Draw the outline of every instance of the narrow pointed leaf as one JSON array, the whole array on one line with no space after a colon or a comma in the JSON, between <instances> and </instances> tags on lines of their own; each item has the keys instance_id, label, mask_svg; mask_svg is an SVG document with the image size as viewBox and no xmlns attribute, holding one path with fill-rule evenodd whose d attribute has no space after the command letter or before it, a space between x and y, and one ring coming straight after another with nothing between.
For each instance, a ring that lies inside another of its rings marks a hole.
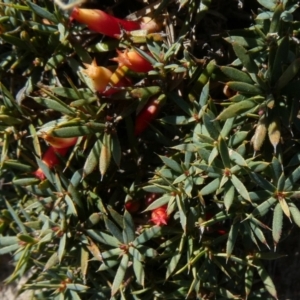
<instances>
[{"instance_id":1,"label":"narrow pointed leaf","mask_svg":"<svg viewBox=\"0 0 300 300\"><path fill-rule=\"evenodd\" d=\"M249 84L253 84L253 82L250 76L245 72L239 70L235 68L227 66L223 66L219 68L221 69L221 71L228 77L233 80L236 81L244 82Z\"/></svg>"},{"instance_id":2,"label":"narrow pointed leaf","mask_svg":"<svg viewBox=\"0 0 300 300\"><path fill-rule=\"evenodd\" d=\"M222 137L219 137L218 143L218 147L219 151L221 157L225 168L230 168L231 166L229 154L228 150L229 150L225 141Z\"/></svg>"},{"instance_id":3,"label":"narrow pointed leaf","mask_svg":"<svg viewBox=\"0 0 300 300\"><path fill-rule=\"evenodd\" d=\"M248 192L246 188L242 182L233 174L232 174L230 179L232 183L235 187L238 193L246 200L250 202L251 202L251 200Z\"/></svg>"},{"instance_id":4,"label":"narrow pointed leaf","mask_svg":"<svg viewBox=\"0 0 300 300\"><path fill-rule=\"evenodd\" d=\"M180 174L184 171L183 170L181 166L176 161L165 156L159 156L166 166L167 166L176 172Z\"/></svg>"},{"instance_id":5,"label":"narrow pointed leaf","mask_svg":"<svg viewBox=\"0 0 300 300\"><path fill-rule=\"evenodd\" d=\"M121 261L117 271L112 285L111 292L111 297L112 297L118 292L123 280L125 276L125 273L127 269L129 260L129 256L126 254L124 254Z\"/></svg>"},{"instance_id":6,"label":"narrow pointed leaf","mask_svg":"<svg viewBox=\"0 0 300 300\"><path fill-rule=\"evenodd\" d=\"M239 220L234 220L234 224L232 224L229 232L228 237L226 244L226 253L227 259L230 257L234 248L238 233L238 230L240 225L238 221Z\"/></svg>"},{"instance_id":7,"label":"narrow pointed leaf","mask_svg":"<svg viewBox=\"0 0 300 300\"><path fill-rule=\"evenodd\" d=\"M134 258L133 259L133 268L136 279L136 280L140 285L144 286L145 282L145 273L143 265L138 259Z\"/></svg>"},{"instance_id":8,"label":"narrow pointed leaf","mask_svg":"<svg viewBox=\"0 0 300 300\"><path fill-rule=\"evenodd\" d=\"M276 187L269 182L269 181L265 179L259 174L252 172L249 173L249 174L253 181L257 184L262 188L268 192L270 192L270 194L274 194L276 190Z\"/></svg>"},{"instance_id":9,"label":"narrow pointed leaf","mask_svg":"<svg viewBox=\"0 0 300 300\"><path fill-rule=\"evenodd\" d=\"M100 153L99 165L100 175L101 173L101 178L102 180L109 166L111 159L111 151L110 134L105 133L102 141L102 145Z\"/></svg>"},{"instance_id":10,"label":"narrow pointed leaf","mask_svg":"<svg viewBox=\"0 0 300 300\"><path fill-rule=\"evenodd\" d=\"M130 213L129 213L126 209L124 213L124 217L123 221L124 223L123 227L124 232L123 236L126 236L126 240L124 237L124 242L127 244L131 242L135 239L135 227L134 222Z\"/></svg>"},{"instance_id":11,"label":"narrow pointed leaf","mask_svg":"<svg viewBox=\"0 0 300 300\"><path fill-rule=\"evenodd\" d=\"M290 217L290 212L289 207L285 199L286 198L280 197L278 199L282 209L285 215L290 219L291 215Z\"/></svg>"},{"instance_id":12,"label":"narrow pointed leaf","mask_svg":"<svg viewBox=\"0 0 300 300\"><path fill-rule=\"evenodd\" d=\"M299 210L294 203L289 203L289 208L291 213L291 217L295 224L299 227L300 227L300 212Z\"/></svg>"},{"instance_id":13,"label":"narrow pointed leaf","mask_svg":"<svg viewBox=\"0 0 300 300\"><path fill-rule=\"evenodd\" d=\"M85 177L93 172L93 171L97 166L99 162L101 145L101 141L99 140L98 139L95 143L88 156L83 167L83 176Z\"/></svg>"},{"instance_id":14,"label":"narrow pointed leaf","mask_svg":"<svg viewBox=\"0 0 300 300\"><path fill-rule=\"evenodd\" d=\"M226 120L226 119L238 116L252 109L257 106L256 102L251 100L243 100L243 101L231 104L231 105L226 108L217 116L216 120Z\"/></svg>"},{"instance_id":15,"label":"narrow pointed leaf","mask_svg":"<svg viewBox=\"0 0 300 300\"><path fill-rule=\"evenodd\" d=\"M270 198L259 205L255 208L251 214L252 216L256 216L258 215L262 216L266 214L277 201L277 199L273 197Z\"/></svg>"},{"instance_id":16,"label":"narrow pointed leaf","mask_svg":"<svg viewBox=\"0 0 300 300\"><path fill-rule=\"evenodd\" d=\"M270 276L264 267L261 262L255 261L254 260L254 264L257 266L257 270L260 277L267 291L276 299L278 299L277 297L277 293L276 288Z\"/></svg>"},{"instance_id":17,"label":"narrow pointed leaf","mask_svg":"<svg viewBox=\"0 0 300 300\"><path fill-rule=\"evenodd\" d=\"M227 183L226 185L225 183L224 198L224 204L227 212L228 212L234 200L235 193L235 189L233 185L229 183Z\"/></svg>"},{"instance_id":18,"label":"narrow pointed leaf","mask_svg":"<svg viewBox=\"0 0 300 300\"><path fill-rule=\"evenodd\" d=\"M273 216L272 229L272 233L275 249L280 239L282 233L283 219L283 212L280 203L278 203L275 207Z\"/></svg>"}]
</instances>

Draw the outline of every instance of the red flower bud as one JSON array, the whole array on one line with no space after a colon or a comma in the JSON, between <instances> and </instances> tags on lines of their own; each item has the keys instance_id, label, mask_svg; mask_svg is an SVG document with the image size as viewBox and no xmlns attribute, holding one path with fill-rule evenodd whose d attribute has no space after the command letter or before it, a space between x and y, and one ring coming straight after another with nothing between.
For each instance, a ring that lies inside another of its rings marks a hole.
<instances>
[{"instance_id":1,"label":"red flower bud","mask_svg":"<svg viewBox=\"0 0 300 300\"><path fill-rule=\"evenodd\" d=\"M169 219L169 217L167 213L167 205L160 207L153 210L151 214L151 220L154 224L159 226L166 225Z\"/></svg>"},{"instance_id":2,"label":"red flower bud","mask_svg":"<svg viewBox=\"0 0 300 300\"><path fill-rule=\"evenodd\" d=\"M137 136L141 134L148 126L151 121L158 115L161 105L162 101L164 101L165 97L163 94L162 97L158 98L152 98L149 103L142 110L139 114L136 119L134 132L135 136Z\"/></svg>"},{"instance_id":3,"label":"red flower bud","mask_svg":"<svg viewBox=\"0 0 300 300\"><path fill-rule=\"evenodd\" d=\"M137 30L141 29L140 23L136 21L132 21L119 19L108 14L100 10L92 9L83 9L75 7L72 12L70 17L71 21L74 20L87 25L89 29L110 37L117 38L120 36L121 32L120 28L124 28L124 30L129 31Z\"/></svg>"},{"instance_id":4,"label":"red flower bud","mask_svg":"<svg viewBox=\"0 0 300 300\"><path fill-rule=\"evenodd\" d=\"M125 66L129 68L131 70L135 72L147 72L154 69L151 63L143 57L137 52L133 50L129 50L127 49L123 52L117 50L118 56L118 57L111 59L119 63L119 66Z\"/></svg>"},{"instance_id":5,"label":"red flower bud","mask_svg":"<svg viewBox=\"0 0 300 300\"><path fill-rule=\"evenodd\" d=\"M72 146L76 144L78 138L77 137L61 138L52 136L52 135L45 132L41 132L40 137L44 139L47 142L53 147L57 149L63 148L67 148Z\"/></svg>"},{"instance_id":6,"label":"red flower bud","mask_svg":"<svg viewBox=\"0 0 300 300\"><path fill-rule=\"evenodd\" d=\"M138 201L130 200L126 202L125 205L124 204L126 210L132 214L137 212L138 211L140 207L140 202Z\"/></svg>"},{"instance_id":7,"label":"red flower bud","mask_svg":"<svg viewBox=\"0 0 300 300\"><path fill-rule=\"evenodd\" d=\"M50 146L45 153L42 158L43 163L47 165L50 168L54 167L55 165L59 164L59 160L57 154L57 153L62 156L66 155L67 151L68 151L69 147L63 148L55 148L51 146ZM38 168L33 174L41 180L45 180L45 176L41 168Z\"/></svg>"}]
</instances>

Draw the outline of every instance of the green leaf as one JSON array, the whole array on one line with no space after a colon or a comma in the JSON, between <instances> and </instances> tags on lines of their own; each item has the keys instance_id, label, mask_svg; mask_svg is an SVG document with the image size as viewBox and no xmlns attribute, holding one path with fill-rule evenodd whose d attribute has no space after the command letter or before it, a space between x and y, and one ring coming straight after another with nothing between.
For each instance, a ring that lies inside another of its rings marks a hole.
<instances>
[{"instance_id":1,"label":"green leaf","mask_svg":"<svg viewBox=\"0 0 300 300\"><path fill-rule=\"evenodd\" d=\"M46 263L43 269L43 271L45 271L50 269L55 266L59 263L58 254L58 253L56 250L49 258Z\"/></svg>"},{"instance_id":2,"label":"green leaf","mask_svg":"<svg viewBox=\"0 0 300 300\"><path fill-rule=\"evenodd\" d=\"M160 234L162 229L160 226L153 226L152 228L146 229L135 239L134 244L136 246L137 246L146 242L147 241Z\"/></svg>"},{"instance_id":3,"label":"green leaf","mask_svg":"<svg viewBox=\"0 0 300 300\"><path fill-rule=\"evenodd\" d=\"M60 100L56 99L45 98L41 97L32 97L33 100L42 105L48 108L62 113L68 115L72 116L76 116L76 112L72 109L66 104Z\"/></svg>"},{"instance_id":4,"label":"green leaf","mask_svg":"<svg viewBox=\"0 0 300 300\"><path fill-rule=\"evenodd\" d=\"M69 137L84 136L91 134L94 134L98 132L103 132L105 128L105 124L92 122L90 122L85 125L79 126L72 126L68 127L56 128L51 131L51 133L53 136L65 138Z\"/></svg>"},{"instance_id":5,"label":"green leaf","mask_svg":"<svg viewBox=\"0 0 300 300\"><path fill-rule=\"evenodd\" d=\"M290 202L289 204L289 208L291 213L291 217L294 223L299 227L300 227L300 213L299 209L295 206L295 204Z\"/></svg>"},{"instance_id":6,"label":"green leaf","mask_svg":"<svg viewBox=\"0 0 300 300\"><path fill-rule=\"evenodd\" d=\"M282 74L275 85L276 89L279 91L283 88L298 74L300 67L300 58L298 58L294 60Z\"/></svg>"},{"instance_id":7,"label":"green leaf","mask_svg":"<svg viewBox=\"0 0 300 300\"><path fill-rule=\"evenodd\" d=\"M126 254L124 254L121 261L115 276L114 279L111 290L111 297L113 297L118 291L121 285L125 275L125 273L127 269L129 261L129 256Z\"/></svg>"},{"instance_id":8,"label":"green leaf","mask_svg":"<svg viewBox=\"0 0 300 300\"><path fill-rule=\"evenodd\" d=\"M278 2L275 0L257 0L257 2L272 12L275 10Z\"/></svg>"},{"instance_id":9,"label":"green leaf","mask_svg":"<svg viewBox=\"0 0 300 300\"><path fill-rule=\"evenodd\" d=\"M199 105L202 107L204 107L204 105L206 105L209 98L209 80L204 86L201 92L199 101Z\"/></svg>"},{"instance_id":10,"label":"green leaf","mask_svg":"<svg viewBox=\"0 0 300 300\"><path fill-rule=\"evenodd\" d=\"M251 218L250 225L250 226L255 235L260 241L262 243L268 247L269 248L270 248L264 235L262 231L257 225L254 221L253 223Z\"/></svg>"},{"instance_id":11,"label":"green leaf","mask_svg":"<svg viewBox=\"0 0 300 300\"><path fill-rule=\"evenodd\" d=\"M90 288L89 287L81 284L75 283L67 283L66 286L66 288L74 291L81 291L81 292L86 290Z\"/></svg>"},{"instance_id":12,"label":"green leaf","mask_svg":"<svg viewBox=\"0 0 300 300\"><path fill-rule=\"evenodd\" d=\"M98 164L100 155L101 143L100 139L98 139L95 143L88 156L84 164L83 169L83 177L85 177L90 174L94 171Z\"/></svg>"},{"instance_id":13,"label":"green leaf","mask_svg":"<svg viewBox=\"0 0 300 300\"><path fill-rule=\"evenodd\" d=\"M180 174L183 173L183 170L181 166L175 161L165 156L159 156L160 158L166 166L167 166L171 169Z\"/></svg>"},{"instance_id":14,"label":"green leaf","mask_svg":"<svg viewBox=\"0 0 300 300\"><path fill-rule=\"evenodd\" d=\"M227 138L233 128L235 122L235 118L233 117L234 118L230 118L226 120L222 129L220 133L220 135L223 139Z\"/></svg>"},{"instance_id":15,"label":"green leaf","mask_svg":"<svg viewBox=\"0 0 300 300\"><path fill-rule=\"evenodd\" d=\"M112 235L116 238L117 238L120 243L124 243L124 240L123 235L121 231L118 226L104 215L103 216L105 223L106 227Z\"/></svg>"},{"instance_id":16,"label":"green leaf","mask_svg":"<svg viewBox=\"0 0 300 300\"><path fill-rule=\"evenodd\" d=\"M244 167L248 167L248 165L244 158L237 152L231 149L229 151L229 156L231 161L232 161L237 165Z\"/></svg>"},{"instance_id":17,"label":"green leaf","mask_svg":"<svg viewBox=\"0 0 300 300\"><path fill-rule=\"evenodd\" d=\"M229 159L229 154L228 150L229 150L225 141L222 137L219 137L218 142L218 149L223 163L225 168L230 168L231 166L230 157Z\"/></svg>"},{"instance_id":18,"label":"green leaf","mask_svg":"<svg viewBox=\"0 0 300 300\"><path fill-rule=\"evenodd\" d=\"M8 254L13 252L19 249L20 249L20 245L18 244L19 243L15 244L3 247L0 248L0 255Z\"/></svg>"},{"instance_id":19,"label":"green leaf","mask_svg":"<svg viewBox=\"0 0 300 300\"><path fill-rule=\"evenodd\" d=\"M124 232L123 234L124 242L127 244L131 242L135 239L135 227L134 222L130 213L129 213L126 209L124 213L124 217L123 221L124 223L123 227Z\"/></svg>"},{"instance_id":20,"label":"green leaf","mask_svg":"<svg viewBox=\"0 0 300 300\"><path fill-rule=\"evenodd\" d=\"M95 240L101 243L103 243L107 245L109 245L113 247L118 248L120 244L120 243L117 238L114 237L98 230L95 230L89 229L86 231L89 236Z\"/></svg>"},{"instance_id":21,"label":"green leaf","mask_svg":"<svg viewBox=\"0 0 300 300\"><path fill-rule=\"evenodd\" d=\"M166 195L162 195L164 196L160 197L151 203L144 211L147 212L145 211L150 211L167 204L173 200L174 198L174 196Z\"/></svg>"},{"instance_id":22,"label":"green leaf","mask_svg":"<svg viewBox=\"0 0 300 300\"><path fill-rule=\"evenodd\" d=\"M248 99L240 102L234 103L229 106L222 111L217 117L216 120L225 120L234 117L238 116L252 109L257 106L256 102L253 100Z\"/></svg>"},{"instance_id":23,"label":"green leaf","mask_svg":"<svg viewBox=\"0 0 300 300\"><path fill-rule=\"evenodd\" d=\"M228 212L234 200L235 194L235 189L233 185L229 182L227 182L224 187L224 204L227 212Z\"/></svg>"},{"instance_id":24,"label":"green leaf","mask_svg":"<svg viewBox=\"0 0 300 300\"><path fill-rule=\"evenodd\" d=\"M281 2L279 3L278 3L274 12L271 22L269 32L270 34L275 33L277 34L279 32L280 22L281 15L284 10L283 3Z\"/></svg>"},{"instance_id":25,"label":"green leaf","mask_svg":"<svg viewBox=\"0 0 300 300\"><path fill-rule=\"evenodd\" d=\"M298 166L287 178L285 182L284 189L284 191L291 191L294 187L295 183L300 179L300 166Z\"/></svg>"},{"instance_id":26,"label":"green leaf","mask_svg":"<svg viewBox=\"0 0 300 300\"><path fill-rule=\"evenodd\" d=\"M259 174L252 172L249 173L249 174L253 181L257 184L262 188L270 193L270 195L274 194L276 190L276 187L272 185L269 181L265 179Z\"/></svg>"},{"instance_id":27,"label":"green leaf","mask_svg":"<svg viewBox=\"0 0 300 300\"><path fill-rule=\"evenodd\" d=\"M221 179L219 178L217 178L215 179L209 183L200 190L200 193L202 196L214 193L219 187L220 185Z\"/></svg>"},{"instance_id":28,"label":"green leaf","mask_svg":"<svg viewBox=\"0 0 300 300\"><path fill-rule=\"evenodd\" d=\"M273 197L270 198L262 203L256 207L255 208L251 214L252 216L256 216L258 215L262 216L266 214L277 201L277 199Z\"/></svg>"},{"instance_id":29,"label":"green leaf","mask_svg":"<svg viewBox=\"0 0 300 300\"><path fill-rule=\"evenodd\" d=\"M242 64L247 70L250 74L252 79L256 81L257 83L256 75L258 72L258 67L248 52L244 47L239 44L235 42L232 43L233 49L236 55L240 60L242 63Z\"/></svg>"},{"instance_id":30,"label":"green leaf","mask_svg":"<svg viewBox=\"0 0 300 300\"><path fill-rule=\"evenodd\" d=\"M205 113L203 116L203 120L205 128L209 134L209 137L217 141L220 134L220 132L214 121L214 120L209 114Z\"/></svg>"},{"instance_id":31,"label":"green leaf","mask_svg":"<svg viewBox=\"0 0 300 300\"><path fill-rule=\"evenodd\" d=\"M58 21L55 15L46 10L34 3L30 1L28 1L26 2L33 12L34 12L42 18L46 19L56 24Z\"/></svg>"},{"instance_id":32,"label":"green leaf","mask_svg":"<svg viewBox=\"0 0 300 300\"><path fill-rule=\"evenodd\" d=\"M261 262L255 260L254 262L257 267L257 270L260 277L267 291L276 299L278 299L277 297L277 293L276 288L271 278Z\"/></svg>"},{"instance_id":33,"label":"green leaf","mask_svg":"<svg viewBox=\"0 0 300 300\"><path fill-rule=\"evenodd\" d=\"M0 247L13 245L18 243L19 241L19 239L15 236L6 236L0 235Z\"/></svg>"},{"instance_id":34,"label":"green leaf","mask_svg":"<svg viewBox=\"0 0 300 300\"><path fill-rule=\"evenodd\" d=\"M6 205L11 216L18 226L20 231L20 232L25 233L27 233L26 229L23 223L19 217L16 213L15 211L8 201L5 200Z\"/></svg>"},{"instance_id":35,"label":"green leaf","mask_svg":"<svg viewBox=\"0 0 300 300\"><path fill-rule=\"evenodd\" d=\"M253 284L253 280L254 274L253 267L249 266L247 266L245 274L245 291L246 297L248 297L251 291L252 286Z\"/></svg>"},{"instance_id":36,"label":"green leaf","mask_svg":"<svg viewBox=\"0 0 300 300\"><path fill-rule=\"evenodd\" d=\"M115 162L118 167L120 167L121 162L121 158L122 154L121 151L121 147L119 139L117 135L116 134L112 134L111 137L111 143L112 155Z\"/></svg>"},{"instance_id":37,"label":"green leaf","mask_svg":"<svg viewBox=\"0 0 300 300\"><path fill-rule=\"evenodd\" d=\"M238 193L246 200L250 202L251 202L251 200L248 192L246 188L242 182L241 182L233 173L230 178L231 181Z\"/></svg>"},{"instance_id":38,"label":"green leaf","mask_svg":"<svg viewBox=\"0 0 300 300\"><path fill-rule=\"evenodd\" d=\"M208 164L211 165L219 154L218 148L216 147L214 147L211 151L208 158ZM200 155L202 154L206 154L203 150L201 151L200 149L199 153L200 151Z\"/></svg>"},{"instance_id":39,"label":"green leaf","mask_svg":"<svg viewBox=\"0 0 300 300\"><path fill-rule=\"evenodd\" d=\"M199 95L200 95L203 88L208 82L211 76L216 68L216 64L215 60L211 60L206 66L206 67L201 74L195 83L192 87L190 92L189 95L189 100L192 101L197 101L198 98L199 100Z\"/></svg>"},{"instance_id":40,"label":"green leaf","mask_svg":"<svg viewBox=\"0 0 300 300\"><path fill-rule=\"evenodd\" d=\"M242 82L234 81L229 81L231 82L227 82L227 84L229 88L242 94L257 95L259 95L263 93L263 92L259 87L252 84L250 84Z\"/></svg>"},{"instance_id":41,"label":"green leaf","mask_svg":"<svg viewBox=\"0 0 300 300\"><path fill-rule=\"evenodd\" d=\"M227 260L231 255L234 248L235 243L237 238L239 226L240 226L240 223L238 218L237 218L233 221L233 225L232 223L228 236L228 238L226 244L226 250Z\"/></svg>"},{"instance_id":42,"label":"green leaf","mask_svg":"<svg viewBox=\"0 0 300 300\"><path fill-rule=\"evenodd\" d=\"M102 141L102 146L100 151L99 164L99 169L101 176L101 181L106 173L110 164L111 158L111 134L109 134L106 132L104 132L104 135Z\"/></svg>"},{"instance_id":43,"label":"green leaf","mask_svg":"<svg viewBox=\"0 0 300 300\"><path fill-rule=\"evenodd\" d=\"M58 258L59 262L61 262L63 258L65 252L66 244L67 235L65 232L61 238L60 237L58 252Z\"/></svg>"},{"instance_id":44,"label":"green leaf","mask_svg":"<svg viewBox=\"0 0 300 300\"><path fill-rule=\"evenodd\" d=\"M175 251L177 252L173 252L173 255L167 267L166 275L165 280L167 280L175 270L178 264L182 254L181 252Z\"/></svg>"},{"instance_id":45,"label":"green leaf","mask_svg":"<svg viewBox=\"0 0 300 300\"><path fill-rule=\"evenodd\" d=\"M282 233L283 219L283 211L279 202L275 207L273 216L272 233L274 244L275 250L280 238Z\"/></svg>"},{"instance_id":46,"label":"green leaf","mask_svg":"<svg viewBox=\"0 0 300 300\"><path fill-rule=\"evenodd\" d=\"M272 67L271 76L271 83L274 84L279 78L282 73L282 68L283 64L287 64L289 49L289 44L290 44L288 35L279 40L278 42L278 46Z\"/></svg>"},{"instance_id":47,"label":"green leaf","mask_svg":"<svg viewBox=\"0 0 300 300\"><path fill-rule=\"evenodd\" d=\"M250 76L245 72L239 70L235 68L226 66L224 66L220 67L221 70L226 76L235 81L238 81L250 84L253 84L253 82Z\"/></svg>"},{"instance_id":48,"label":"green leaf","mask_svg":"<svg viewBox=\"0 0 300 300\"><path fill-rule=\"evenodd\" d=\"M133 268L136 279L136 280L140 285L144 286L145 282L145 273L143 265L138 259L134 258L133 259Z\"/></svg>"}]
</instances>

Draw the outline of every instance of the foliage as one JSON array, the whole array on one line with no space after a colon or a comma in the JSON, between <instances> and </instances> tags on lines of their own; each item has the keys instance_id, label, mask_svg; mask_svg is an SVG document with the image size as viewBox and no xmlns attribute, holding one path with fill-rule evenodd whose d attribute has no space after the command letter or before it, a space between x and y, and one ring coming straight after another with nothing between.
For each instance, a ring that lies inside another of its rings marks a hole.
<instances>
[{"instance_id":1,"label":"foliage","mask_svg":"<svg viewBox=\"0 0 300 300\"><path fill-rule=\"evenodd\" d=\"M277 291L271 275L267 272L266 261L280 258L285 253L279 248L282 237L286 237L292 225L300 226L300 212L298 207L300 170L299 141L300 128L299 111L300 76L299 39L300 24L295 17L299 15L297 1L256 0L251 2L256 15L252 15L235 1L210 1L189 0L149 2L155 6L152 17L164 17L164 31L153 35L146 32L123 32L121 39L112 39L89 31L84 24L70 23L68 12L48 0L4 2L0 2L0 46L1 110L0 114L2 191L0 197L0 254L10 253L14 254L15 268L7 283L21 277L28 269L34 269L33 274L23 289L33 289L33 299L251 299L271 297L277 299ZM134 49L152 64L153 69L147 73L126 72L132 85L117 88L114 94L106 96L96 92L90 79L84 73L84 64L91 64L95 58L99 65L115 70L116 64L110 60L116 55L116 49ZM77 142L53 169L41 161L48 146L39 136L41 132L49 132L55 138L79 137ZM137 116L153 98L161 99L159 114L140 135L133 135ZM126 14L120 1L104 1L99 4L85 4L95 8L112 11L124 18L132 10L145 7L140 1L127 1ZM221 29L224 18L241 12L248 15L249 20L226 30ZM167 205L167 226L156 226L151 220L151 210ZM132 211L124 209L124 204L131 201L139 202L138 208ZM41 180L32 174L39 167L47 179Z\"/></svg>"}]
</instances>

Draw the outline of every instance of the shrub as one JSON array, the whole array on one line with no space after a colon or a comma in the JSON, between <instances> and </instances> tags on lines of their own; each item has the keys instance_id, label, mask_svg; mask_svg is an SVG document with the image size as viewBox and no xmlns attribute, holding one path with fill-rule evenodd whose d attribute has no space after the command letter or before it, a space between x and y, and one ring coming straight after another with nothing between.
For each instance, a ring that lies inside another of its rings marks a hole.
<instances>
[{"instance_id":1,"label":"shrub","mask_svg":"<svg viewBox=\"0 0 300 300\"><path fill-rule=\"evenodd\" d=\"M300 170L299 163L299 101L300 65L298 36L300 23L294 20L299 14L297 1L250 0L250 9L235 1L150 1L148 9L138 1L117 2L111 1L90 5L88 9L100 9L124 18L131 11L140 9L133 17L143 17L147 14L154 23L154 33L143 29L124 31L124 23L119 23L121 35L106 37L92 31L93 26L70 20L71 11L61 9L49 0L32 1L1 2L0 44L1 108L0 116L2 192L0 198L0 254L13 253L16 268L6 282L11 282L30 269L34 271L22 290L33 290L34 299L199 299L238 299L277 298L276 288L266 262L284 256L283 249L278 250L282 236L286 237L292 225L300 226L300 212L298 206ZM124 55L118 65L113 61L117 54ZM141 64L147 66L147 72L138 72ZM45 153L51 153L51 158L46 160Z\"/></svg>"}]
</instances>

